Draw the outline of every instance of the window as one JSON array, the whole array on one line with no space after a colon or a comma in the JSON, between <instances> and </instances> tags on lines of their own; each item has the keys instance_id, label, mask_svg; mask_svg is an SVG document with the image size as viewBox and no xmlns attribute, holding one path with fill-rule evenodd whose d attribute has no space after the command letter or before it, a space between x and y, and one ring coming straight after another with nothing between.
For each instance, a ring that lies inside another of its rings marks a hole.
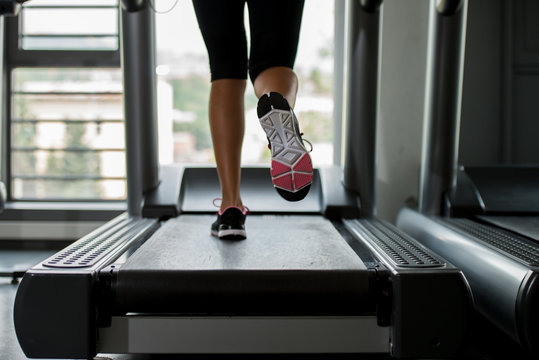
<instances>
[{"instance_id":1,"label":"window","mask_svg":"<svg viewBox=\"0 0 539 360\"><path fill-rule=\"evenodd\" d=\"M7 103L2 107L9 123L7 149L2 160L6 164L4 176L10 200L120 200L126 197L124 138L118 28L119 24L118 0L33 0L24 4L19 18L6 18L6 75L5 84ZM196 21L191 2L181 2L168 14L156 14L159 134L160 163L214 163L208 120L209 72L206 50ZM316 166L331 165L333 158L333 58L334 2L323 0L308 0L305 5L296 69L301 83L295 110L306 138L313 143L313 161ZM267 166L270 156L265 135L259 125L256 113L257 98L249 87L246 97L246 128L242 164ZM153 2L158 6L168 3Z\"/></svg>"},{"instance_id":2,"label":"window","mask_svg":"<svg viewBox=\"0 0 539 360\"><path fill-rule=\"evenodd\" d=\"M8 95L4 116L8 117L9 150L3 160L7 163L8 195L11 200L52 200L71 201L122 200L126 197L123 110L123 103L118 34L119 25L118 0L33 0L24 5L18 18L6 18L6 87Z\"/></svg>"}]
</instances>

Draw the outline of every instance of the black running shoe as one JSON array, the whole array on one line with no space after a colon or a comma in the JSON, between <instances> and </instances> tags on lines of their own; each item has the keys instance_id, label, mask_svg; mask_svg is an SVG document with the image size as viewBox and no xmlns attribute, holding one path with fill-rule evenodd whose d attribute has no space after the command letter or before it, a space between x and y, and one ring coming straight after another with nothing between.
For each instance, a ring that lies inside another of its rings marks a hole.
<instances>
[{"instance_id":1,"label":"black running shoe","mask_svg":"<svg viewBox=\"0 0 539 360\"><path fill-rule=\"evenodd\" d=\"M211 235L225 240L241 240L246 239L245 223L247 212L246 208L241 209L237 207L228 207L222 212L218 212L217 220L211 225Z\"/></svg>"},{"instance_id":2,"label":"black running shoe","mask_svg":"<svg viewBox=\"0 0 539 360\"><path fill-rule=\"evenodd\" d=\"M285 199L289 201L298 201L303 199L308 193L312 183L313 175L313 167L309 152L304 145L304 141L311 144L302 138L297 119L285 98L280 93L272 92L262 96L259 100L257 110L260 123L266 133L272 155L271 166L271 172L272 182L278 193Z\"/></svg>"}]
</instances>

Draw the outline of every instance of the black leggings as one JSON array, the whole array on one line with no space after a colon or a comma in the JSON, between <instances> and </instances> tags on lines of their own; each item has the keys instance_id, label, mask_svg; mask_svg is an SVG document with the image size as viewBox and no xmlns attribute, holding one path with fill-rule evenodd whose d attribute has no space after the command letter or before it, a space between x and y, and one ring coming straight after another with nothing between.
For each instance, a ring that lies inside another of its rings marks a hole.
<instances>
[{"instance_id":1,"label":"black leggings","mask_svg":"<svg viewBox=\"0 0 539 360\"><path fill-rule=\"evenodd\" d=\"M193 0L194 7L201 32L208 51L212 81L220 79L246 79L248 71L252 82L263 71L271 67L278 66L293 68L297 51L303 8L304 0ZM249 60L247 56L247 43L244 22L244 7L246 2L248 6L251 42Z\"/></svg>"}]
</instances>

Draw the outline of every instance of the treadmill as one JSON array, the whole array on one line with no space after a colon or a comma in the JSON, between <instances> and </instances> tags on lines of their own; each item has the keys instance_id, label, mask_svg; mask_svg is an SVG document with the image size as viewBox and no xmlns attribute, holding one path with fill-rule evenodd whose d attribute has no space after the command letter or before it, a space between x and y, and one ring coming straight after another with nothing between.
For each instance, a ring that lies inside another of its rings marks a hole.
<instances>
[{"instance_id":1,"label":"treadmill","mask_svg":"<svg viewBox=\"0 0 539 360\"><path fill-rule=\"evenodd\" d=\"M154 26L153 12L145 1L124 1L121 15L128 173L128 211L29 270L19 286L14 307L14 319L17 336L24 353L31 358L64 358L91 359L98 353L142 354L366 354L384 356L425 358L454 356L461 348L467 328L470 303L469 287L460 270L395 227L374 217L374 141L358 142L358 128L375 130L380 11L380 1L352 2L352 31L353 47L350 96L364 106L350 106L346 166L316 169L310 195L301 203L286 203L272 190L268 168L245 168L242 172L242 194L252 213L247 219L248 239L243 241L222 241L210 236L209 229L216 210L207 207L220 189L215 168L191 167L158 167L156 152ZM356 162L363 165L365 172L359 173ZM358 82L368 73L370 81ZM368 111L369 117L362 117L361 111Z\"/></svg>"},{"instance_id":2,"label":"treadmill","mask_svg":"<svg viewBox=\"0 0 539 360\"><path fill-rule=\"evenodd\" d=\"M539 349L539 168L535 166L485 166L471 167L457 166L463 55L466 21L467 1L457 1L453 8L435 7L431 1L430 46L429 67L423 145L423 154L421 170L420 196L418 206L408 206L400 211L397 221L397 226L460 268L469 282L472 291L475 310L529 352L537 354Z\"/></svg>"}]
</instances>

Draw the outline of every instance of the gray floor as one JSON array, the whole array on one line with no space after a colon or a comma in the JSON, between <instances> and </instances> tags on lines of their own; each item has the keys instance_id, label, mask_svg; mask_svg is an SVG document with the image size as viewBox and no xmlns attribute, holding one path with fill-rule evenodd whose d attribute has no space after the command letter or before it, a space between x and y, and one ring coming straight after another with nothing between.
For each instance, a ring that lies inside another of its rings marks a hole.
<instances>
[{"instance_id":1,"label":"gray floor","mask_svg":"<svg viewBox=\"0 0 539 360\"><path fill-rule=\"evenodd\" d=\"M13 310L13 305L17 289L17 285L12 283L12 279L8 277L0 277L0 360L11 360L28 359L24 355L18 343L13 326L12 314ZM16 271L24 271L55 253L54 251L32 250L0 250L0 273Z\"/></svg>"},{"instance_id":2,"label":"gray floor","mask_svg":"<svg viewBox=\"0 0 539 360\"><path fill-rule=\"evenodd\" d=\"M16 285L12 285L10 279L4 278L0 278L0 355L0 359L11 360L26 359L19 346L14 331L12 317L13 301L17 287Z\"/></svg>"}]
</instances>

